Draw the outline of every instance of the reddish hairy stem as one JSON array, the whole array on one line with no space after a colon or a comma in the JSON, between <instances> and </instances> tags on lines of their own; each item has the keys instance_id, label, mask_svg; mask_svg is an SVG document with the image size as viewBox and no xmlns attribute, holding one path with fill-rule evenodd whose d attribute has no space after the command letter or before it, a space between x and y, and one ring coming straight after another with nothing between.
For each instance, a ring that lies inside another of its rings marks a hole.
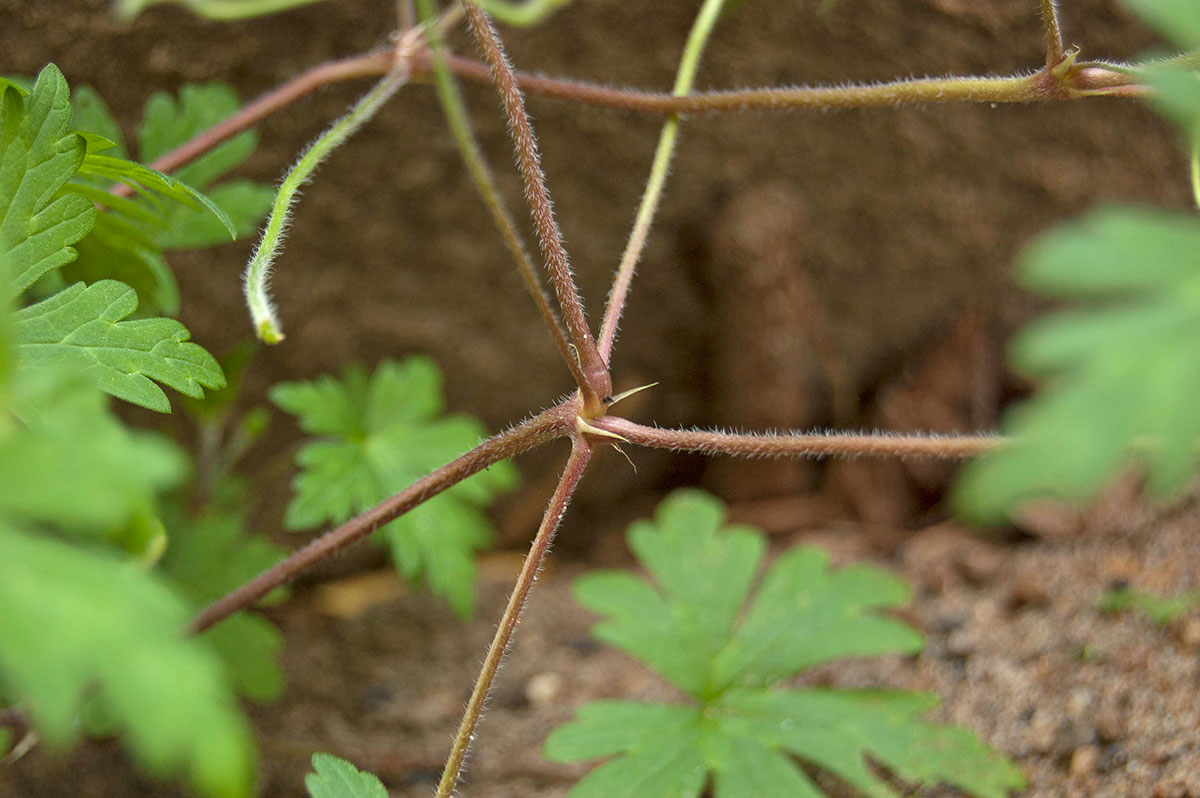
<instances>
[{"instance_id":1,"label":"reddish hairy stem","mask_svg":"<svg viewBox=\"0 0 1200 798\"><path fill-rule=\"evenodd\" d=\"M579 387L584 399L585 410L590 414L603 413L602 399L611 394L611 376L588 327L583 305L572 275L561 231L556 220L540 161L540 156L530 121L511 66L498 35L485 13L468 1L465 6L469 26L491 69L494 84L499 92L506 112L541 250L569 333L576 348L584 381Z\"/></svg>"},{"instance_id":2,"label":"reddish hairy stem","mask_svg":"<svg viewBox=\"0 0 1200 798\"><path fill-rule=\"evenodd\" d=\"M378 77L388 73L395 61L392 50L374 52L322 64L277 87L253 102L243 107L234 115L163 155L148 165L152 168L167 173L177 170L238 134L255 126L268 117L324 85L370 77ZM133 188L119 183L111 189L112 193L123 196L132 196Z\"/></svg>"},{"instance_id":3,"label":"reddish hairy stem","mask_svg":"<svg viewBox=\"0 0 1200 798\"><path fill-rule=\"evenodd\" d=\"M1044 32L1046 37L1047 55L1046 62L1047 66L1053 66L1061 62L1064 57L1064 45L1057 7L1057 0L1041 0L1041 12Z\"/></svg>"},{"instance_id":4,"label":"reddish hairy stem","mask_svg":"<svg viewBox=\"0 0 1200 798\"><path fill-rule=\"evenodd\" d=\"M369 510L321 536L279 563L212 604L194 619L190 628L193 633L201 632L234 613L251 606L272 590L283 585L316 564L431 498L495 463L527 451L552 439L569 434L573 431L575 411L573 403L569 401L558 405L488 440Z\"/></svg>"},{"instance_id":5,"label":"reddish hairy stem","mask_svg":"<svg viewBox=\"0 0 1200 798\"><path fill-rule=\"evenodd\" d=\"M864 86L832 87L794 87L696 93L681 98L657 92L612 88L518 72L513 73L519 88L531 94L569 102L640 113L701 115L742 111L881 107L915 103L981 102L1025 102L1070 99L1099 95L1135 98L1146 96L1147 90L1132 76L1095 64L1067 75L1071 92L1054 94L1043 90L1014 91L1007 85L1014 80L1028 82L1035 76L979 79L952 77L917 81L903 80ZM151 168L170 173L319 88L334 83L384 75L391 69L396 55L390 48L319 65L262 96L219 124L150 163ZM451 71L461 78L491 84L488 66L475 60L446 53L446 60ZM426 50L411 55L413 77L429 78L432 74L431 56ZM944 87L967 79L975 82L971 92L943 91ZM111 190L117 195L130 196L133 190L121 183ZM993 91L993 84L1005 87L1002 92Z\"/></svg>"},{"instance_id":6,"label":"reddish hairy stem","mask_svg":"<svg viewBox=\"0 0 1200 798\"><path fill-rule=\"evenodd\" d=\"M1002 445L1005 439L994 436L952 436L842 433L828 434L736 434L698 430L665 429L643 426L619 417L608 416L591 422L593 426L618 435L637 445L712 455L726 455L756 458L845 456L963 458L981 455Z\"/></svg>"},{"instance_id":7,"label":"reddish hairy stem","mask_svg":"<svg viewBox=\"0 0 1200 798\"><path fill-rule=\"evenodd\" d=\"M493 681L509 645L522 611L571 498L590 460L593 446L581 435L576 435L572 440L571 452L506 606L504 613L489 648L459 728L436 793L437 798L449 798L457 785L465 758Z\"/></svg>"}]
</instances>

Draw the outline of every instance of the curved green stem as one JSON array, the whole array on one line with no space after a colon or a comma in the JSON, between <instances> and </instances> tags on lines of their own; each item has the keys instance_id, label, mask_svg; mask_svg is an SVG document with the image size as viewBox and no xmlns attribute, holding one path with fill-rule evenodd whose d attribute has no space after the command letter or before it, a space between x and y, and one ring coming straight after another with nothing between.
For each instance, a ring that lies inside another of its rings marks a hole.
<instances>
[{"instance_id":1,"label":"curved green stem","mask_svg":"<svg viewBox=\"0 0 1200 798\"><path fill-rule=\"evenodd\" d=\"M1193 197L1198 209L1200 209L1200 127L1193 133L1190 160L1190 172Z\"/></svg>"},{"instance_id":2,"label":"curved green stem","mask_svg":"<svg viewBox=\"0 0 1200 798\"><path fill-rule=\"evenodd\" d=\"M149 6L169 2L181 3L197 15L210 19L222 21L232 21L252 18L271 14L314 3L321 0L119 0L114 9L114 15L123 20L132 19Z\"/></svg>"},{"instance_id":3,"label":"curved green stem","mask_svg":"<svg viewBox=\"0 0 1200 798\"><path fill-rule=\"evenodd\" d=\"M636 215L635 222L616 274L602 322L599 340L599 349L605 361L609 361L617 328L638 260L644 248L653 219L657 211L677 139L680 116L676 114L670 117L663 126L644 193ZM689 34L672 93L676 97L683 97L690 93L703 49L715 25L725 0L705 0Z\"/></svg>"},{"instance_id":4,"label":"curved green stem","mask_svg":"<svg viewBox=\"0 0 1200 798\"><path fill-rule=\"evenodd\" d=\"M407 72L390 72L324 133L306 149L282 181L260 241L252 254L244 275L244 293L257 337L268 345L283 341L282 328L269 292L269 282L273 262L281 248L299 190L328 155L370 119L407 79Z\"/></svg>"},{"instance_id":5,"label":"curved green stem","mask_svg":"<svg viewBox=\"0 0 1200 798\"><path fill-rule=\"evenodd\" d=\"M505 0L473 0L476 4L491 16L505 24L520 27L532 26L542 21L559 9L569 4L573 0L526 0L522 2L509 2Z\"/></svg>"}]
</instances>

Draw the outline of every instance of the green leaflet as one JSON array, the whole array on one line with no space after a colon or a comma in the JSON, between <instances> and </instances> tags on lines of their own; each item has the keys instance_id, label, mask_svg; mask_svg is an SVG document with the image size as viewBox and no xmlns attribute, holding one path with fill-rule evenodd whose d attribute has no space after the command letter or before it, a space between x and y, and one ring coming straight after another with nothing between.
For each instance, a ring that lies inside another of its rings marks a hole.
<instances>
[{"instance_id":1,"label":"green leaflet","mask_svg":"<svg viewBox=\"0 0 1200 798\"><path fill-rule=\"evenodd\" d=\"M203 395L203 387L221 388L225 380L215 359L201 347L188 341L190 335L180 322L163 318L122 321L137 309L137 293L130 287L112 280L104 280L86 287L80 282L43 301L17 312L18 349L22 368L36 368L48 363L79 363L105 391L124 400L161 412L170 412L169 400L153 379L195 398Z\"/></svg>"},{"instance_id":2,"label":"green leaflet","mask_svg":"<svg viewBox=\"0 0 1200 798\"><path fill-rule=\"evenodd\" d=\"M0 683L21 698L42 738L58 748L73 742L80 731L76 722L86 696L102 715L114 718L130 749L151 772L187 771L194 786L204 795L231 798L252 795L255 759L249 731L224 680L220 665L201 643L183 638L189 610L168 588L138 569L115 558L26 533L0 519L0 561L6 565L0 585Z\"/></svg>"},{"instance_id":3,"label":"green leaflet","mask_svg":"<svg viewBox=\"0 0 1200 798\"><path fill-rule=\"evenodd\" d=\"M652 583L622 572L598 572L576 580L575 598L604 617L594 634L651 666L695 701L670 705L601 700L581 707L574 721L555 730L544 745L547 758L564 762L611 758L574 786L572 798L608 796L699 796L710 779L716 798L822 796L799 763L820 765L871 797L898 794L871 771L868 756L907 781L952 784L982 798L1001 798L1024 783L1017 769L965 729L932 725L919 719L937 703L932 695L874 690L786 689L776 685L811 666L842 657L919 651L922 640L910 627L876 612L906 602L909 593L901 581L877 568L859 565L830 571L826 555L811 547L799 547L780 556L751 591L765 548L763 534L749 527L722 527L723 509L718 500L696 491L679 491L662 502L653 522L636 522L629 531L630 547L653 579Z\"/></svg>"},{"instance_id":4,"label":"green leaflet","mask_svg":"<svg viewBox=\"0 0 1200 798\"><path fill-rule=\"evenodd\" d=\"M7 270L13 291L20 293L46 274L74 259L76 254L72 246L90 230L95 214L93 204L77 193L61 193L64 186L76 172L85 157L85 143L81 137L67 132L71 116L68 87L60 71L50 64L41 72L30 96L24 99L14 87L5 87L0 95L0 266Z\"/></svg>"},{"instance_id":5,"label":"green leaflet","mask_svg":"<svg viewBox=\"0 0 1200 798\"><path fill-rule=\"evenodd\" d=\"M1189 215L1141 209L1107 208L1043 236L1021 259L1024 281L1044 293L1083 303L1030 325L1014 342L1012 356L1018 367L1047 383L1037 398L1010 411L1002 425L1013 441L1001 450L966 467L954 496L959 508L971 518L995 522L1024 502L1041 497L1076 500L1091 496L1131 457L1146 469L1151 489L1165 495L1181 487L1195 468L1200 419L1190 400L1200 389L1200 221Z\"/></svg>"},{"instance_id":6,"label":"green leaflet","mask_svg":"<svg viewBox=\"0 0 1200 798\"><path fill-rule=\"evenodd\" d=\"M349 762L326 753L317 753L312 756L312 764L315 772L305 776L305 785L311 798L387 798L388 794L386 789L377 777L367 772L361 771Z\"/></svg>"},{"instance_id":7,"label":"green leaflet","mask_svg":"<svg viewBox=\"0 0 1200 798\"><path fill-rule=\"evenodd\" d=\"M349 368L340 380L325 375L311 382L282 383L269 392L273 403L297 417L302 430L319 438L302 447L295 458L301 469L293 484L295 495L288 508L284 523L291 529L307 529L326 522L339 523L385 499L478 444L484 431L477 421L461 415L442 416L441 374L432 359L412 356L401 362L383 361L372 376L360 368ZM515 469L503 461L461 483L382 528L380 536L390 547L396 564L407 579L423 578L434 592L445 597L460 615L469 615L474 608L475 552L491 542L491 527L483 510L495 494L515 483Z\"/></svg>"}]
</instances>

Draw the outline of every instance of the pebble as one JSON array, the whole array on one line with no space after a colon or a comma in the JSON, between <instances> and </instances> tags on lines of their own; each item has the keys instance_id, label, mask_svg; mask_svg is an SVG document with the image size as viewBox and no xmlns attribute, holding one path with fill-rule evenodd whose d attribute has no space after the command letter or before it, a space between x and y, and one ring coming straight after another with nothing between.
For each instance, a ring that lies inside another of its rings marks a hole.
<instances>
[{"instance_id":1,"label":"pebble","mask_svg":"<svg viewBox=\"0 0 1200 798\"><path fill-rule=\"evenodd\" d=\"M560 674L552 672L544 672L532 676L525 684L525 697L532 706L539 707L552 703L561 693L564 682L563 678Z\"/></svg>"},{"instance_id":2,"label":"pebble","mask_svg":"<svg viewBox=\"0 0 1200 798\"><path fill-rule=\"evenodd\" d=\"M1072 777L1080 777L1088 775L1096 771L1101 755L1100 750L1094 745L1088 744L1077 747L1072 753L1069 766L1069 772Z\"/></svg>"}]
</instances>

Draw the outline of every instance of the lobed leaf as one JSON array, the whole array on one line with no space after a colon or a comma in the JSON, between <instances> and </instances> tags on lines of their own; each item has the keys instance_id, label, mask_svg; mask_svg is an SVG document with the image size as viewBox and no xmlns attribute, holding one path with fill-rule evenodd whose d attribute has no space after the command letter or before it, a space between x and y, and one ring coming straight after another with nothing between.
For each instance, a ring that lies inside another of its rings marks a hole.
<instances>
[{"instance_id":1,"label":"lobed leaf","mask_svg":"<svg viewBox=\"0 0 1200 798\"><path fill-rule=\"evenodd\" d=\"M476 445L484 433L478 422L463 416L442 416L441 374L430 358L411 357L402 362L383 361L372 376L360 368L350 368L340 380L325 376L309 382L284 383L273 387L269 395L275 404L297 417L302 430L321 438L303 446L295 458L302 469L293 482L295 494L285 516L285 526L298 530L327 522L338 523L374 505ZM496 493L513 485L516 475L510 463L499 463L459 484L382 528L379 535L390 547L399 570L409 579L423 578L434 592L445 597L459 614L468 616L474 607L475 552L491 542L491 530L483 509Z\"/></svg>"},{"instance_id":2,"label":"lobed leaf","mask_svg":"<svg viewBox=\"0 0 1200 798\"><path fill-rule=\"evenodd\" d=\"M7 269L13 292L22 292L46 274L73 260L77 254L71 246L88 233L95 216L95 208L84 196L63 190L85 158L85 141L79 136L66 132L71 118L68 86L59 69L49 64L40 74L31 94L25 99L12 85L0 90L0 267Z\"/></svg>"},{"instance_id":3,"label":"lobed leaf","mask_svg":"<svg viewBox=\"0 0 1200 798\"><path fill-rule=\"evenodd\" d=\"M163 318L122 321L137 309L137 293L127 285L107 279L88 286L78 283L45 300L20 311L17 315L17 331L22 367L35 368L48 363L77 363L96 379L103 390L119 398L163 413L171 410L166 396L155 380L191 397L202 397L204 387L221 388L225 380L215 359L203 348L188 341L190 334L180 322Z\"/></svg>"},{"instance_id":4,"label":"lobed leaf","mask_svg":"<svg viewBox=\"0 0 1200 798\"><path fill-rule=\"evenodd\" d=\"M311 798L388 798L387 790L377 777L370 773L359 770L349 762L325 753L317 753L312 756L312 764L315 772L306 775L305 784Z\"/></svg>"},{"instance_id":5,"label":"lobed leaf","mask_svg":"<svg viewBox=\"0 0 1200 798\"><path fill-rule=\"evenodd\" d=\"M80 734L77 720L86 697L105 715L114 719L136 757L154 774L185 771L201 794L226 798L248 796L253 792L254 758L251 738L215 658L200 642L184 638L189 609L170 590L140 570L100 552L81 549L44 537L31 535L0 520L0 560L6 564L0 588L0 681L21 698L41 736L51 745L66 746Z\"/></svg>"},{"instance_id":6,"label":"lobed leaf","mask_svg":"<svg viewBox=\"0 0 1200 798\"><path fill-rule=\"evenodd\" d=\"M1028 250L1021 263L1026 282L1045 292L1084 303L1031 325L1013 343L1013 359L1020 369L1047 382L1040 396L1009 411L1003 426L1012 443L966 467L954 496L961 511L980 521L998 521L1024 502L1044 497L1081 501L1097 492L1125 461L1134 460L1146 469L1151 489L1163 495L1179 489L1195 470L1200 421L1189 401L1200 389L1200 222L1192 217L1160 211L1109 208L1047 234Z\"/></svg>"},{"instance_id":7,"label":"lobed leaf","mask_svg":"<svg viewBox=\"0 0 1200 798\"><path fill-rule=\"evenodd\" d=\"M575 583L576 599L605 617L593 632L646 663L694 699L694 703L668 704L598 701L579 708L575 720L555 730L546 741L544 755L560 763L610 758L574 785L572 798L611 796L699 796L709 783L715 798L740 798L747 795L816 798L823 795L799 763L826 769L871 797L897 796L897 792L872 770L871 761L880 763L902 780L951 783L981 798L998 798L1024 785L1018 770L964 729L928 724L919 718L937 703L927 694L868 690L780 689L775 685L814 665L841 657L919 652L922 640L914 630L876 612L908 601L909 591L901 581L877 568L859 565L830 571L826 555L810 546L790 550L775 561L744 610L765 545L760 531L722 525L723 508L715 498L693 491L678 491L662 502L654 521L631 525L629 543L654 583L612 570L588 575Z\"/></svg>"}]
</instances>

